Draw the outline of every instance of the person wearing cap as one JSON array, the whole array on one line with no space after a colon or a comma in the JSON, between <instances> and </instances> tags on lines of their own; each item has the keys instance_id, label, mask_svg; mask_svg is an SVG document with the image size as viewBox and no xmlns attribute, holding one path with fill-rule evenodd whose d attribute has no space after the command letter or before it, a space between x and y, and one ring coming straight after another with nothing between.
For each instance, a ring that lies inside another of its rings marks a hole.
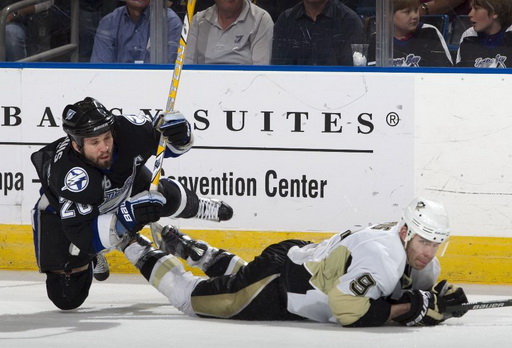
<instances>
[{"instance_id":1,"label":"person wearing cap","mask_svg":"<svg viewBox=\"0 0 512 348\"><path fill-rule=\"evenodd\" d=\"M202 241L196 241L169 224L162 229L160 249L133 244L124 249L125 255L140 271L150 284L167 297L172 306L191 316L248 320L294 320L307 319L319 322L331 322L351 327L379 326L392 321L408 326L436 325L452 317L461 317L467 311L449 312L446 307L468 302L464 290L444 280L437 282L440 272L440 264L435 255L440 245L448 238L450 233L447 212L442 204L419 196L406 207L399 222L378 224L354 232L346 231L316 244L301 240L286 240L269 246L249 264L225 250L215 248ZM195 276L185 271L178 257L185 260L189 266L200 268L209 278Z\"/></svg>"},{"instance_id":2,"label":"person wearing cap","mask_svg":"<svg viewBox=\"0 0 512 348\"><path fill-rule=\"evenodd\" d=\"M40 196L32 212L32 222L36 258L40 272L46 274L46 288L49 299L60 309L67 310L79 307L87 298L93 277L97 280L105 280L108 276L108 264L102 254L113 249L123 250L128 244L134 242L148 244L138 233L147 224L158 221L160 217L183 218L194 218L218 222L231 219L233 209L223 201L202 197L171 178L161 177L155 190L149 190L153 175L145 165L147 160L156 153L162 135L166 140L165 157L176 157L185 153L192 147L193 139L189 123L181 113L174 111L161 115L162 122L153 122L144 116L130 115L114 115L96 99L88 97L64 108L62 116L64 130L67 135L45 146L30 156L41 183Z\"/></svg>"}]
</instances>

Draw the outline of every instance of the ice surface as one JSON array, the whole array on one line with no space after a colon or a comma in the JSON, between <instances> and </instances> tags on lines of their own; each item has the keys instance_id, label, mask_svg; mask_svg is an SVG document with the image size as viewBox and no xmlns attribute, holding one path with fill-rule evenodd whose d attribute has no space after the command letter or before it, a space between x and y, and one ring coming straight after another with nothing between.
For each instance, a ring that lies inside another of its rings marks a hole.
<instances>
[{"instance_id":1,"label":"ice surface","mask_svg":"<svg viewBox=\"0 0 512 348\"><path fill-rule=\"evenodd\" d=\"M512 307L471 311L461 319L451 319L436 327L410 328L397 326L357 329L343 328L337 325L308 322L256 322L192 318L182 314L168 304L163 296L145 282L142 276L113 274L106 282L93 282L89 297L81 308L73 311L60 311L47 299L43 275L33 272L0 271L0 347L10 348L27 347L93 347L97 348L110 347L120 348L135 347L231 348L338 347L344 348L357 347L458 347L462 348L469 347L509 346L512 333ZM512 298L512 286L463 285L470 301Z\"/></svg>"}]
</instances>

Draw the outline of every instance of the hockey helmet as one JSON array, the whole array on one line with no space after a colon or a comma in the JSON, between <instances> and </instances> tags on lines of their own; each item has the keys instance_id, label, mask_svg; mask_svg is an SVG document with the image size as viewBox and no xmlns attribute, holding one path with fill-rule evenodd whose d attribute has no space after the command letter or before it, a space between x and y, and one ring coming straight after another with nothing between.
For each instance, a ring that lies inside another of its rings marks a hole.
<instances>
[{"instance_id":1,"label":"hockey helmet","mask_svg":"<svg viewBox=\"0 0 512 348\"><path fill-rule=\"evenodd\" d=\"M105 106L95 99L87 96L84 100L65 106L62 117L64 130L80 147L83 146L83 138L88 137L93 137L104 133L112 129L114 118L112 114L107 110Z\"/></svg>"},{"instance_id":2,"label":"hockey helmet","mask_svg":"<svg viewBox=\"0 0 512 348\"><path fill-rule=\"evenodd\" d=\"M442 203L420 197L416 197L404 211L402 219L405 224L407 224L408 229L405 241L406 243L412 239L416 233L423 238L432 242L441 243L449 237L450 233L448 216L444 206Z\"/></svg>"}]
</instances>

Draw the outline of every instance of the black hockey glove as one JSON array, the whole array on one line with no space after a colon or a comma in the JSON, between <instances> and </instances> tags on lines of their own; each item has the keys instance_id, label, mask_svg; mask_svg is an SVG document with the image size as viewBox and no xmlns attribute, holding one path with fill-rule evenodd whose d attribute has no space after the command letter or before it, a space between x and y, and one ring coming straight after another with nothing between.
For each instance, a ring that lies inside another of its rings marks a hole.
<instances>
[{"instance_id":1,"label":"black hockey glove","mask_svg":"<svg viewBox=\"0 0 512 348\"><path fill-rule=\"evenodd\" d=\"M172 111L162 115L162 122L158 128L165 138L166 137L168 142L174 146L180 147L188 144L191 140L191 128L189 123L182 114L178 111Z\"/></svg>"},{"instance_id":2,"label":"black hockey glove","mask_svg":"<svg viewBox=\"0 0 512 348\"><path fill-rule=\"evenodd\" d=\"M447 282L447 280L442 280L435 285L432 290L434 292L443 298L447 307L452 306L468 303L468 300L465 294L463 289ZM451 317L461 317L468 312L466 311L468 310L449 313L444 313L444 319L447 319Z\"/></svg>"},{"instance_id":3,"label":"black hockey glove","mask_svg":"<svg viewBox=\"0 0 512 348\"><path fill-rule=\"evenodd\" d=\"M121 236L127 232L131 235L133 235L144 227L148 223L157 221L160 219L163 206L165 204L166 200L163 195L155 191L144 191L124 201L119 207L117 213L116 232Z\"/></svg>"},{"instance_id":4,"label":"black hockey glove","mask_svg":"<svg viewBox=\"0 0 512 348\"><path fill-rule=\"evenodd\" d=\"M393 320L407 326L434 326L444 321L443 313L444 313L446 307L445 302L442 297L438 297L436 293L429 291L414 290L410 291L406 291L397 302L400 303L410 303L410 311L393 319Z\"/></svg>"}]
</instances>

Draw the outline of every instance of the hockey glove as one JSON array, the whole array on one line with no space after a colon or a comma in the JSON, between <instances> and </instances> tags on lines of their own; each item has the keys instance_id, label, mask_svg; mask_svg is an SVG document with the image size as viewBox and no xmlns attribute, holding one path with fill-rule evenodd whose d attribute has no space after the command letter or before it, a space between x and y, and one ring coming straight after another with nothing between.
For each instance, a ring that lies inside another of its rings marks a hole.
<instances>
[{"instance_id":1,"label":"hockey glove","mask_svg":"<svg viewBox=\"0 0 512 348\"><path fill-rule=\"evenodd\" d=\"M395 318L394 320L406 326L431 326L436 325L444 321L443 314L446 307L442 297L438 297L436 293L428 291L416 290L411 291L406 291L397 302L400 303L410 303L410 311Z\"/></svg>"},{"instance_id":2,"label":"hockey glove","mask_svg":"<svg viewBox=\"0 0 512 348\"><path fill-rule=\"evenodd\" d=\"M178 111L172 111L161 115L162 121L159 127L159 131L167 138L167 142L178 148L187 145L191 140L191 128L189 123L182 114Z\"/></svg>"},{"instance_id":3,"label":"hockey glove","mask_svg":"<svg viewBox=\"0 0 512 348\"><path fill-rule=\"evenodd\" d=\"M452 306L468 303L468 300L465 294L463 289L447 282L447 280L442 280L433 287L432 291L436 293L443 298L447 307ZM468 312L466 311L468 310L449 313L444 313L444 319L447 319L451 317L461 317Z\"/></svg>"},{"instance_id":4,"label":"hockey glove","mask_svg":"<svg viewBox=\"0 0 512 348\"><path fill-rule=\"evenodd\" d=\"M166 200L164 196L158 192L154 191L144 191L128 199L121 204L118 209L117 213L116 232L121 236L127 232L131 235L133 235L144 227L148 223L157 221L160 219L163 206L165 204Z\"/></svg>"}]
</instances>

